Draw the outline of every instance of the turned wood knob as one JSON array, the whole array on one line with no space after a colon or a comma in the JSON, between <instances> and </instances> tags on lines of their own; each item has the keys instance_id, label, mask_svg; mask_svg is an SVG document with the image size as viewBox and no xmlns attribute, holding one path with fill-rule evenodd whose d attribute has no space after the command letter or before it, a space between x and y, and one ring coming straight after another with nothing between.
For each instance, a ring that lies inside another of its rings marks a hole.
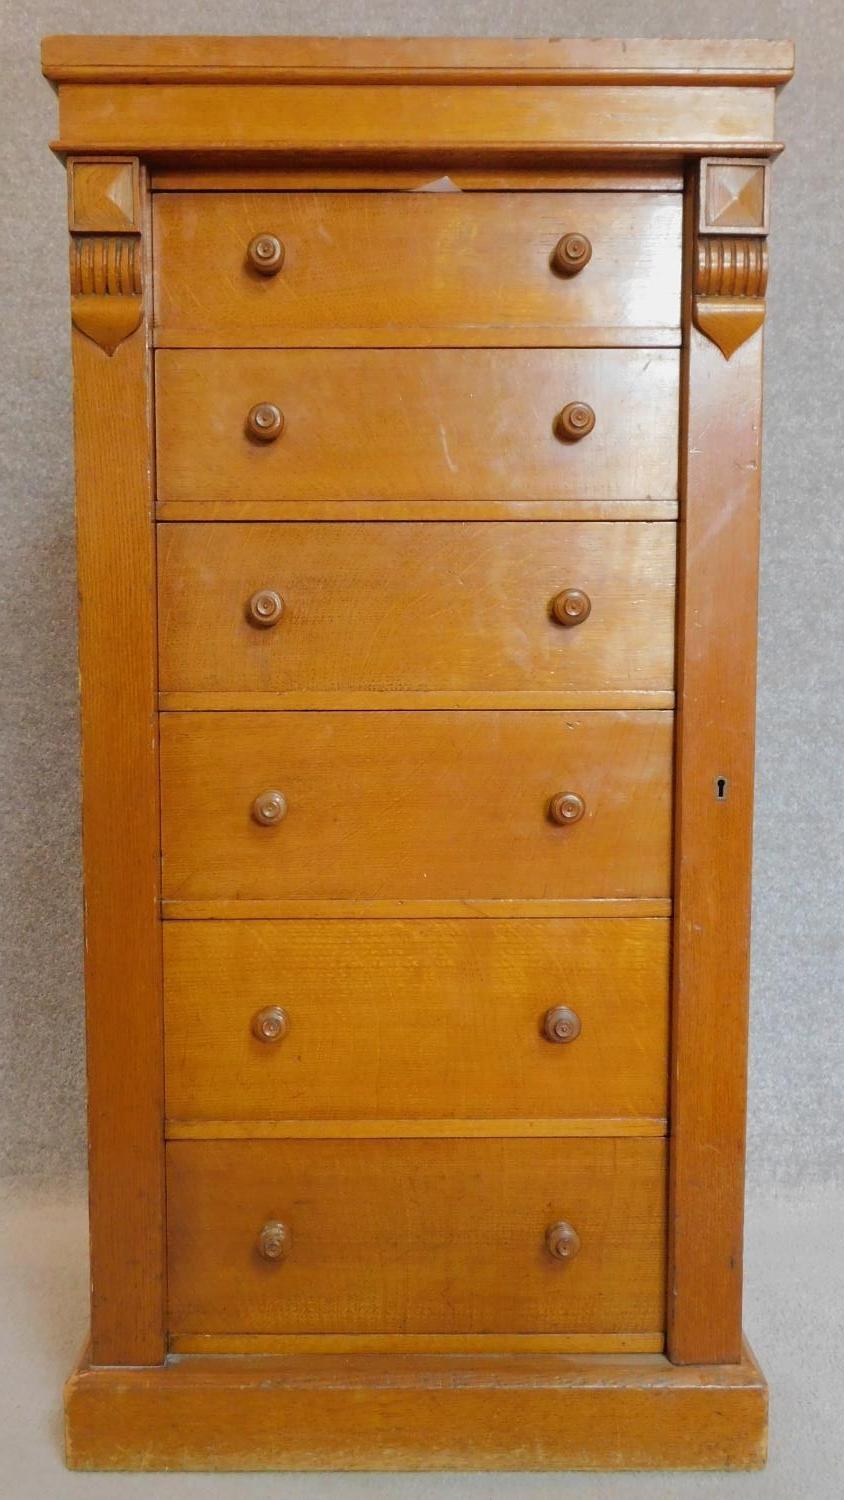
<instances>
[{"instance_id":1,"label":"turned wood knob","mask_svg":"<svg viewBox=\"0 0 844 1500\"><path fill-rule=\"evenodd\" d=\"M275 1262L285 1259L291 1251L291 1237L289 1228L283 1223L279 1221L269 1221L263 1225L256 1242L258 1252L264 1259Z\"/></svg>"},{"instance_id":2,"label":"turned wood knob","mask_svg":"<svg viewBox=\"0 0 844 1500\"><path fill-rule=\"evenodd\" d=\"M272 403L258 403L251 408L246 418L246 427L248 434L256 440L262 442L271 442L276 440L281 434L284 424L284 418L280 409Z\"/></svg>"},{"instance_id":3,"label":"turned wood knob","mask_svg":"<svg viewBox=\"0 0 844 1500\"><path fill-rule=\"evenodd\" d=\"M271 1043L283 1039L288 1033L290 1024L288 1014L282 1006L271 1006L261 1010L252 1017L251 1029L255 1038L262 1042Z\"/></svg>"},{"instance_id":4,"label":"turned wood knob","mask_svg":"<svg viewBox=\"0 0 844 1500\"><path fill-rule=\"evenodd\" d=\"M570 588L563 591L556 596L551 605L553 618L559 623L568 627L576 625L585 620L591 612L591 602L588 595L582 590Z\"/></svg>"},{"instance_id":5,"label":"turned wood knob","mask_svg":"<svg viewBox=\"0 0 844 1500\"><path fill-rule=\"evenodd\" d=\"M594 430L596 420L595 412L588 404L581 402L569 402L557 415L554 425L555 435L562 441L572 442L580 440Z\"/></svg>"},{"instance_id":6,"label":"turned wood knob","mask_svg":"<svg viewBox=\"0 0 844 1500\"><path fill-rule=\"evenodd\" d=\"M543 1033L546 1039L554 1043L567 1043L573 1041L581 1034L581 1022L577 1014L567 1006L556 1006L549 1009L546 1013L543 1020Z\"/></svg>"},{"instance_id":7,"label":"turned wood knob","mask_svg":"<svg viewBox=\"0 0 844 1500\"><path fill-rule=\"evenodd\" d=\"M283 263L285 251L282 243L275 235L264 233L256 235L250 242L247 251L247 258L252 268L260 274L266 276L275 275L280 269Z\"/></svg>"},{"instance_id":8,"label":"turned wood knob","mask_svg":"<svg viewBox=\"0 0 844 1500\"><path fill-rule=\"evenodd\" d=\"M565 1261L573 1259L579 1251L581 1246L580 1236L571 1224L565 1221L560 1221L548 1227L545 1237L546 1248L554 1258Z\"/></svg>"},{"instance_id":9,"label":"turned wood knob","mask_svg":"<svg viewBox=\"0 0 844 1500\"><path fill-rule=\"evenodd\" d=\"M558 242L552 254L551 261L552 268L559 273L568 276L575 275L587 265L592 255L592 244L586 236L577 232L564 235Z\"/></svg>"},{"instance_id":10,"label":"turned wood knob","mask_svg":"<svg viewBox=\"0 0 844 1500\"><path fill-rule=\"evenodd\" d=\"M269 628L277 624L281 618L284 608L284 603L281 597L275 590L265 589L259 591L252 595L248 602L247 609L247 617L250 623L260 628Z\"/></svg>"},{"instance_id":11,"label":"turned wood knob","mask_svg":"<svg viewBox=\"0 0 844 1500\"><path fill-rule=\"evenodd\" d=\"M566 826L577 822L583 817L586 809L584 800L578 793L569 792L560 793L553 797L549 805L549 816L552 822L560 826Z\"/></svg>"},{"instance_id":12,"label":"turned wood knob","mask_svg":"<svg viewBox=\"0 0 844 1500\"><path fill-rule=\"evenodd\" d=\"M272 826L280 823L287 813L287 800L279 790L269 790L259 794L255 799L252 806L252 814L255 821L264 826Z\"/></svg>"}]
</instances>

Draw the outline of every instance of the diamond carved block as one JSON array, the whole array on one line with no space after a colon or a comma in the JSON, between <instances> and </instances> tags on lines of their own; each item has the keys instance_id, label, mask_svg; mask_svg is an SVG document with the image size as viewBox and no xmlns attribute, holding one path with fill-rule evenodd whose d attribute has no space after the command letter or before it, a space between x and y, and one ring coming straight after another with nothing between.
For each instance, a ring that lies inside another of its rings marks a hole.
<instances>
[{"instance_id":1,"label":"diamond carved block","mask_svg":"<svg viewBox=\"0 0 844 1500\"><path fill-rule=\"evenodd\" d=\"M69 228L72 233L124 233L140 231L138 163L136 158L74 158L68 163Z\"/></svg>"},{"instance_id":2,"label":"diamond carved block","mask_svg":"<svg viewBox=\"0 0 844 1500\"><path fill-rule=\"evenodd\" d=\"M700 198L700 232L706 234L720 234L767 235L769 227L769 180L770 166L767 161L731 158L707 158L702 163L702 178Z\"/></svg>"}]
</instances>

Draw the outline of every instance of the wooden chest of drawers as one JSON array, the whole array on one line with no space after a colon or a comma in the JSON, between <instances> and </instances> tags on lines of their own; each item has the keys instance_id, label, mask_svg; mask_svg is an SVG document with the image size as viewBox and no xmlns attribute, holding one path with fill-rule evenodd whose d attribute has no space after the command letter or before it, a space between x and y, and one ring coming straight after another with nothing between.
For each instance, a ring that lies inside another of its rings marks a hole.
<instances>
[{"instance_id":1,"label":"wooden chest of drawers","mask_svg":"<svg viewBox=\"0 0 844 1500\"><path fill-rule=\"evenodd\" d=\"M741 1335L741 1253L760 373L774 91L790 74L790 47L774 43L364 42L76 38L45 42L45 72L58 85L69 188L79 534L91 1166L92 1342L67 1388L68 1462L90 1468L744 1467L764 1459L765 1385Z\"/></svg>"}]
</instances>

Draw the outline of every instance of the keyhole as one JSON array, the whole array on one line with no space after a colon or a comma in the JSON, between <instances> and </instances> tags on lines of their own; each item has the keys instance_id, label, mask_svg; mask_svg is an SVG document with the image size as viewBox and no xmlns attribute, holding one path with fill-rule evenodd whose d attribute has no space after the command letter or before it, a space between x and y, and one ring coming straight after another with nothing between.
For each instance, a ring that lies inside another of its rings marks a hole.
<instances>
[{"instance_id":1,"label":"keyhole","mask_svg":"<svg viewBox=\"0 0 844 1500\"><path fill-rule=\"evenodd\" d=\"M726 800L729 782L727 778L720 776L715 779L716 799L722 802Z\"/></svg>"}]
</instances>

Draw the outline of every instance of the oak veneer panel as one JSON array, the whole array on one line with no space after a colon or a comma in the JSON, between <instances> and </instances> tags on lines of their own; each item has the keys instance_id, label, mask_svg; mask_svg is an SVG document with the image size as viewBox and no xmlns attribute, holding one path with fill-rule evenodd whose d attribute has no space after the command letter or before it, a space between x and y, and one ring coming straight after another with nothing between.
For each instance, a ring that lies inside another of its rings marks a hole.
<instances>
[{"instance_id":1,"label":"oak veneer panel","mask_svg":"<svg viewBox=\"0 0 844 1500\"><path fill-rule=\"evenodd\" d=\"M83 1356L66 1387L68 1463L74 1469L288 1470L478 1470L748 1469L765 1465L768 1388L747 1347L740 1365L676 1367L660 1355L474 1354L456 1360L450 1355L339 1355L179 1357L154 1370L95 1370Z\"/></svg>"},{"instance_id":2,"label":"oak veneer panel","mask_svg":"<svg viewBox=\"0 0 844 1500\"><path fill-rule=\"evenodd\" d=\"M679 194L536 193L527 195L443 193L285 193L162 194L155 201L157 343L161 345L480 345L679 344L682 200ZM574 230L591 240L592 259L572 277L555 273L550 260L561 236ZM276 235L284 247L284 264L274 276L261 275L252 268L246 255L248 243L259 233Z\"/></svg>"},{"instance_id":3,"label":"oak veneer panel","mask_svg":"<svg viewBox=\"0 0 844 1500\"><path fill-rule=\"evenodd\" d=\"M669 922L656 919L531 921L382 921L168 922L164 930L167 1115L173 1120L373 1119L577 1116L660 1117L666 1114ZM581 1035L572 1043L552 1044L541 1034L545 1011L556 1005L570 1006L582 1021ZM287 1037L271 1045L253 1037L250 1021L261 1008L283 1005L291 1022Z\"/></svg>"},{"instance_id":4,"label":"oak veneer panel","mask_svg":"<svg viewBox=\"0 0 844 1500\"><path fill-rule=\"evenodd\" d=\"M741 1357L741 1329L754 758L762 368L762 333L755 334L726 361L716 345L691 327L685 357L686 407L683 474L685 498L679 557L679 706L676 770L677 822L674 879L676 906L673 967L672 1114L669 1316L670 1357L682 1363L738 1361ZM728 795L717 798L718 779L723 778ZM718 605L726 597L733 602L727 614Z\"/></svg>"},{"instance_id":5,"label":"oak veneer panel","mask_svg":"<svg viewBox=\"0 0 844 1500\"><path fill-rule=\"evenodd\" d=\"M158 779L156 692L155 543L150 475L151 433L151 370L144 325L110 355L75 327L72 334L79 614L79 654L87 1051L92 1359L98 1363L155 1363L164 1355L164 1247L163 1076ZM146 181L136 162L128 164L133 205L140 180L141 214L146 217ZM83 194L77 209L96 209L95 197Z\"/></svg>"},{"instance_id":6,"label":"oak veneer panel","mask_svg":"<svg viewBox=\"0 0 844 1500\"><path fill-rule=\"evenodd\" d=\"M386 706L481 706L488 702L531 706L629 704L656 692L672 706L676 529L672 523L504 523L240 524L169 524L158 526L160 688L166 707L274 706L360 707L383 700ZM554 598L567 587L587 592L592 608L586 619L572 626L559 625L550 611ZM246 604L259 589L276 589L285 604L280 621L268 630L250 622Z\"/></svg>"},{"instance_id":7,"label":"oak veneer panel","mask_svg":"<svg viewBox=\"0 0 844 1500\"><path fill-rule=\"evenodd\" d=\"M66 1387L68 1462L72 1469L287 1470L479 1470L747 1469L765 1465L768 1389L750 1350L739 1365L675 1367L660 1355L535 1354L514 1359L477 1352L458 1361L444 1353L414 1356L390 1354L177 1358L154 1370L95 1370L82 1358Z\"/></svg>"},{"instance_id":8,"label":"oak veneer panel","mask_svg":"<svg viewBox=\"0 0 844 1500\"><path fill-rule=\"evenodd\" d=\"M390 899L664 896L670 893L672 713L661 711L603 712L289 712L277 713L165 713L161 718L164 895L171 899ZM572 790L585 798L586 815L572 826L556 827L547 817L550 798ZM250 813L256 795L277 788L287 800L288 813L276 827L259 826Z\"/></svg>"},{"instance_id":9,"label":"oak veneer panel","mask_svg":"<svg viewBox=\"0 0 844 1500\"><path fill-rule=\"evenodd\" d=\"M248 153L317 157L342 155L399 158L436 153L445 165L462 156L523 156L530 160L543 153L621 154L707 152L753 148L770 151L774 124L774 88L714 86L693 87L556 86L491 84L466 89L458 83L406 84L401 82L274 85L193 81L188 89L172 83L64 83L59 94L60 137L54 148L63 151L130 151L144 154L234 156L241 162Z\"/></svg>"},{"instance_id":10,"label":"oak veneer panel","mask_svg":"<svg viewBox=\"0 0 844 1500\"><path fill-rule=\"evenodd\" d=\"M661 1328L664 1318L665 1142L650 1139L623 1141L296 1141L170 1142L167 1147L169 1239L169 1326L173 1332L372 1332L617 1331ZM292 1250L282 1262L265 1262L256 1250L256 1236L269 1218L289 1226ZM576 1226L582 1248L571 1261L554 1260L545 1247L545 1228L562 1219Z\"/></svg>"},{"instance_id":11,"label":"oak veneer panel","mask_svg":"<svg viewBox=\"0 0 844 1500\"><path fill-rule=\"evenodd\" d=\"M158 496L161 501L386 500L445 501L676 498L680 356L673 350L237 350L160 350L156 356ZM570 402L587 402L596 412L595 430L575 443L559 441L552 427L557 413ZM257 403L274 402L284 414L285 428L275 442L255 442L244 429L248 411Z\"/></svg>"}]
</instances>

